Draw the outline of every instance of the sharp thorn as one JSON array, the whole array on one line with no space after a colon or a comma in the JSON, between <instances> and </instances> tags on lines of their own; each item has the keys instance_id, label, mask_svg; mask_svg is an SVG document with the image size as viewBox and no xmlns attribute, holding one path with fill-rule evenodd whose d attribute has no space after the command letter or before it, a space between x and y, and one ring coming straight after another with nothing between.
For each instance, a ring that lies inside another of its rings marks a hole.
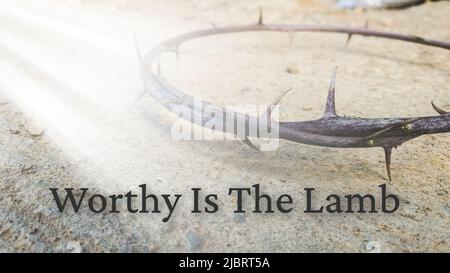
<instances>
[{"instance_id":1,"label":"sharp thorn","mask_svg":"<svg viewBox=\"0 0 450 273\"><path fill-rule=\"evenodd\" d=\"M258 25L262 25L264 24L263 22L263 18L262 9L260 6L259 10L259 14Z\"/></svg>"},{"instance_id":2,"label":"sharp thorn","mask_svg":"<svg viewBox=\"0 0 450 273\"><path fill-rule=\"evenodd\" d=\"M123 121L128 114L131 109L138 103L138 101L148 94L145 90L144 92L141 93L132 104L128 107L126 111L123 115L123 116L118 120Z\"/></svg>"},{"instance_id":3,"label":"sharp thorn","mask_svg":"<svg viewBox=\"0 0 450 273\"><path fill-rule=\"evenodd\" d=\"M183 52L180 52L180 45L178 45L172 48L163 48L162 51L164 52L168 52L172 53L172 51L175 55L178 63L180 54L181 53Z\"/></svg>"},{"instance_id":4,"label":"sharp thorn","mask_svg":"<svg viewBox=\"0 0 450 273\"><path fill-rule=\"evenodd\" d=\"M283 98L291 91L293 90L293 87L291 87L285 91L274 100L271 105L274 106L278 104L279 104L279 103L281 100Z\"/></svg>"},{"instance_id":5,"label":"sharp thorn","mask_svg":"<svg viewBox=\"0 0 450 273\"><path fill-rule=\"evenodd\" d=\"M242 142L247 145L253 149L255 149L257 151L261 151L258 147L251 142L248 137L245 137L244 141L243 139Z\"/></svg>"},{"instance_id":6,"label":"sharp thorn","mask_svg":"<svg viewBox=\"0 0 450 273\"><path fill-rule=\"evenodd\" d=\"M137 38L137 37L134 31L133 34L135 46L136 51L140 65L141 76L144 77L144 72L145 74L144 68L145 70L145 65L143 60L141 52L138 45ZM139 95L135 101L131 104L123 115L123 116L118 120L123 121L131 109L136 105L138 101L146 95L149 94L145 91Z\"/></svg>"},{"instance_id":7,"label":"sharp thorn","mask_svg":"<svg viewBox=\"0 0 450 273\"><path fill-rule=\"evenodd\" d=\"M385 158L386 168L389 180L392 181L390 166L391 168L391 161L392 147L390 146L388 147L383 147L384 149L385 154Z\"/></svg>"},{"instance_id":8,"label":"sharp thorn","mask_svg":"<svg viewBox=\"0 0 450 273\"><path fill-rule=\"evenodd\" d=\"M335 83L337 71L337 67L336 67L333 72L330 82L329 90L324 113L323 117L328 118L338 116L336 115L335 102Z\"/></svg>"},{"instance_id":9,"label":"sharp thorn","mask_svg":"<svg viewBox=\"0 0 450 273\"><path fill-rule=\"evenodd\" d=\"M431 103L431 104L434 110L441 115L449 115L450 113L450 112L445 111L442 109L436 106L432 100Z\"/></svg>"},{"instance_id":10,"label":"sharp thorn","mask_svg":"<svg viewBox=\"0 0 450 273\"><path fill-rule=\"evenodd\" d=\"M143 76L144 72L144 69L145 67L141 52L139 46L138 47L137 37L134 31L133 34L135 46L136 53L138 57L138 59L140 66L141 73Z\"/></svg>"},{"instance_id":11,"label":"sharp thorn","mask_svg":"<svg viewBox=\"0 0 450 273\"><path fill-rule=\"evenodd\" d=\"M417 118L413 118L406 120L406 121L391 125L387 126L384 128L374 133L362 138L362 141L366 141L378 137L387 132L400 127L407 125L411 125L415 122L425 118L426 117L419 117Z\"/></svg>"},{"instance_id":12,"label":"sharp thorn","mask_svg":"<svg viewBox=\"0 0 450 273\"><path fill-rule=\"evenodd\" d=\"M349 47L348 46L351 40L353 34L351 33L349 33L346 40L345 45L345 47Z\"/></svg>"},{"instance_id":13,"label":"sharp thorn","mask_svg":"<svg viewBox=\"0 0 450 273\"><path fill-rule=\"evenodd\" d=\"M206 22L207 21L211 26L211 27L215 29L216 27L217 29L217 25L212 22L212 21L207 18L204 18Z\"/></svg>"},{"instance_id":14,"label":"sharp thorn","mask_svg":"<svg viewBox=\"0 0 450 273\"><path fill-rule=\"evenodd\" d=\"M279 104L279 103L289 92L293 90L293 88L291 87L285 91L274 100L268 107L266 111L263 116L266 116L269 121L271 119L271 115L273 110L275 106Z\"/></svg>"},{"instance_id":15,"label":"sharp thorn","mask_svg":"<svg viewBox=\"0 0 450 273\"><path fill-rule=\"evenodd\" d=\"M353 33L349 33L346 40L345 47L348 47L350 42L353 35ZM367 19L365 20L364 29L368 29L369 24Z\"/></svg>"}]
</instances>

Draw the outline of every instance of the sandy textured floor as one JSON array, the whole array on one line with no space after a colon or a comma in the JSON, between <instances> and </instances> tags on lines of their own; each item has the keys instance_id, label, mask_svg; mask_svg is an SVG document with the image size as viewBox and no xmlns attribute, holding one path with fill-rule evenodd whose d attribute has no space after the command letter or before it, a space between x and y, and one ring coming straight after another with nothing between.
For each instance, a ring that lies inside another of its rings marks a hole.
<instances>
[{"instance_id":1,"label":"sandy textured floor","mask_svg":"<svg viewBox=\"0 0 450 273\"><path fill-rule=\"evenodd\" d=\"M144 98L123 118L125 112L143 89L131 33L135 31L142 51L148 50L157 41L179 33L210 27L210 21L219 26L257 21L257 6L263 6L266 22L286 23L333 24L360 27L368 21L369 27L450 41L450 1L437 2L401 11L335 11L324 1L232 1L156 1L152 4L103 1L66 1L67 5L46 1L39 5L24 5L27 1L1 1L0 25L0 103L0 251L262 251L288 252L450 251L450 148L450 135L424 136L404 144L393 153L393 183L386 180L382 149L333 149L308 146L283 141L275 152L258 153L238 142L209 141L177 142L170 138L170 126L175 119L148 98ZM345 35L295 34L291 44L287 34L249 33L209 38L192 42L183 47L179 65L170 55L163 62L163 71L170 81L189 93L221 105L267 104L288 87L295 91L281 103L281 120L306 120L319 117L324 105L329 78L334 66L340 67L337 82L337 110L342 115L373 117L434 115L430 100L445 108L450 108L450 52L392 41L355 37L345 49ZM200 187L207 191L219 193L221 210L215 215L191 215L189 199L184 200L169 223L162 223L159 215L94 215L87 212L59 214L47 188L52 187L90 187L109 194L135 190L141 183L147 183L155 193L188 193L191 187ZM394 214L307 215L302 212L305 187L315 187L323 199L329 194L378 193L377 186L384 183L401 198L401 208ZM293 213L233 215L233 199L226 197L228 187L249 186L260 183L262 190L273 195L290 193L299 201ZM30 122L46 131L42 137L30 136Z\"/></svg>"}]
</instances>

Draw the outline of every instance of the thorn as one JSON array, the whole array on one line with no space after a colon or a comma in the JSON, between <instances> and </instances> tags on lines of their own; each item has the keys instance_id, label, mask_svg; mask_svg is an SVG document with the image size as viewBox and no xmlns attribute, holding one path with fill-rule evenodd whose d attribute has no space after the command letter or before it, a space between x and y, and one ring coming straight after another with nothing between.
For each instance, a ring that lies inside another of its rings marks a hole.
<instances>
[{"instance_id":1,"label":"thorn","mask_svg":"<svg viewBox=\"0 0 450 273\"><path fill-rule=\"evenodd\" d=\"M390 170L391 162L392 146L387 146L389 147L383 147L385 152L385 160L387 172L389 180L390 181L392 181L391 172Z\"/></svg>"},{"instance_id":2,"label":"thorn","mask_svg":"<svg viewBox=\"0 0 450 273\"><path fill-rule=\"evenodd\" d=\"M289 92L293 90L293 88L291 87L285 91L274 100L268 107L266 111L263 116L266 116L269 121L271 119L271 115L273 110L276 105L278 105L282 98L286 96Z\"/></svg>"},{"instance_id":3,"label":"thorn","mask_svg":"<svg viewBox=\"0 0 450 273\"><path fill-rule=\"evenodd\" d=\"M164 52L168 52L172 53L172 51L175 55L177 62L179 62L180 53L184 53L180 51L180 45L176 45L175 47L171 48L163 48L162 51Z\"/></svg>"},{"instance_id":4,"label":"thorn","mask_svg":"<svg viewBox=\"0 0 450 273\"><path fill-rule=\"evenodd\" d=\"M253 149L255 149L257 151L262 151L250 141L248 137L245 137L244 141L243 139L242 142L247 145Z\"/></svg>"},{"instance_id":5,"label":"thorn","mask_svg":"<svg viewBox=\"0 0 450 273\"><path fill-rule=\"evenodd\" d=\"M431 104L434 110L441 115L449 115L450 113L450 112L445 111L442 109L436 106L432 100L431 103Z\"/></svg>"},{"instance_id":6,"label":"thorn","mask_svg":"<svg viewBox=\"0 0 450 273\"><path fill-rule=\"evenodd\" d=\"M133 107L137 104L139 100L148 94L145 90L144 92L142 92L132 104L128 107L126 111L123 115L119 120L121 122L123 121Z\"/></svg>"},{"instance_id":7,"label":"thorn","mask_svg":"<svg viewBox=\"0 0 450 273\"><path fill-rule=\"evenodd\" d=\"M130 111L139 101L141 99L147 95L149 94L145 91L144 92L140 94L136 100L129 106L124 114L119 120L121 122L124 120ZM170 99L162 100L154 99L155 102L162 104L167 103L172 103L177 104L181 103L179 101L174 99Z\"/></svg>"},{"instance_id":8,"label":"thorn","mask_svg":"<svg viewBox=\"0 0 450 273\"><path fill-rule=\"evenodd\" d=\"M215 23L207 18L203 18L212 26L212 28L216 29L217 27L217 25L215 24L213 24Z\"/></svg>"},{"instance_id":9,"label":"thorn","mask_svg":"<svg viewBox=\"0 0 450 273\"><path fill-rule=\"evenodd\" d=\"M262 9L263 8L259 7L259 14L258 25L262 25L264 24L263 22L263 18Z\"/></svg>"},{"instance_id":10,"label":"thorn","mask_svg":"<svg viewBox=\"0 0 450 273\"><path fill-rule=\"evenodd\" d=\"M346 40L345 47L348 47L349 44L353 34L351 33L349 33Z\"/></svg>"},{"instance_id":11,"label":"thorn","mask_svg":"<svg viewBox=\"0 0 450 273\"><path fill-rule=\"evenodd\" d=\"M133 34L135 46L136 51L140 65L141 74L144 75L144 69L145 67L141 52L139 46L138 47L137 37L134 31Z\"/></svg>"},{"instance_id":12,"label":"thorn","mask_svg":"<svg viewBox=\"0 0 450 273\"><path fill-rule=\"evenodd\" d=\"M140 64L141 76L144 77L144 72L145 74L144 68L145 70L145 65L142 57L141 52L138 45L137 38L137 37L134 31L133 34L135 46L135 47L138 58ZM131 109L136 105L138 101L146 95L149 94L145 91L138 96L138 97L128 108L124 114L124 115L118 120L123 121Z\"/></svg>"},{"instance_id":13,"label":"thorn","mask_svg":"<svg viewBox=\"0 0 450 273\"><path fill-rule=\"evenodd\" d=\"M353 33L349 33L347 37L346 44L345 42L345 47L348 47L349 44L353 35ZM368 29L369 25L368 19L366 18L364 26L364 29Z\"/></svg>"},{"instance_id":14,"label":"thorn","mask_svg":"<svg viewBox=\"0 0 450 273\"><path fill-rule=\"evenodd\" d=\"M425 117L420 117L416 118L412 118L407 120L406 121L391 125L387 126L384 128L374 133L363 138L362 141L364 141L378 137L387 132L400 127L407 126L412 126L413 123L422 119L427 118Z\"/></svg>"},{"instance_id":15,"label":"thorn","mask_svg":"<svg viewBox=\"0 0 450 273\"><path fill-rule=\"evenodd\" d=\"M215 29L217 28L217 25L207 17L203 17L202 15L201 19L208 23L210 25L211 25L212 28Z\"/></svg>"},{"instance_id":16,"label":"thorn","mask_svg":"<svg viewBox=\"0 0 450 273\"><path fill-rule=\"evenodd\" d=\"M330 83L327 100L326 103L325 111L323 117L325 118L336 117L335 100L335 82L337 71L337 67L335 67L331 78Z\"/></svg>"}]
</instances>

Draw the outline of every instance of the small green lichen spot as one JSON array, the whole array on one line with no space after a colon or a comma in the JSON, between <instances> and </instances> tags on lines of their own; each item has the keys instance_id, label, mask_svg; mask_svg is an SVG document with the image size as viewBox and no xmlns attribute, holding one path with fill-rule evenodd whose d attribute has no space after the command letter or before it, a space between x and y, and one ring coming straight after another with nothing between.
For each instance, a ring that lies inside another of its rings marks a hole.
<instances>
[{"instance_id":1,"label":"small green lichen spot","mask_svg":"<svg viewBox=\"0 0 450 273\"><path fill-rule=\"evenodd\" d=\"M404 125L400 128L403 130L404 130L408 131L412 129L412 124L408 124Z\"/></svg>"},{"instance_id":2,"label":"small green lichen spot","mask_svg":"<svg viewBox=\"0 0 450 273\"><path fill-rule=\"evenodd\" d=\"M368 142L368 145L373 146L375 142L373 141L375 140L372 139L368 140L367 144Z\"/></svg>"}]
</instances>

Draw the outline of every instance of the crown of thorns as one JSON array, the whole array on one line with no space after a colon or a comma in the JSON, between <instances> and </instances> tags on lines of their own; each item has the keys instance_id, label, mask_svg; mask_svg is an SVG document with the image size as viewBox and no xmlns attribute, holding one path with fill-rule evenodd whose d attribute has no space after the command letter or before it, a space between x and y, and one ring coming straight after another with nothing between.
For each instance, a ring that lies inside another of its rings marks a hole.
<instances>
[{"instance_id":1,"label":"crown of thorns","mask_svg":"<svg viewBox=\"0 0 450 273\"><path fill-rule=\"evenodd\" d=\"M391 155L392 149L411 139L427 134L446 133L450 132L450 113L438 107L431 101L431 105L439 115L435 116L391 118L356 118L339 116L336 112L335 103L335 88L336 68L331 78L324 114L320 119L310 121L278 122L278 138L304 144L328 147L347 148L360 148L383 147L385 154L385 160L388 177L391 181ZM174 52L178 58L180 46L186 41L208 36L232 33L261 31L282 32L290 34L297 32L309 32L342 33L347 35L347 45L353 35L369 36L397 40L450 50L450 43L422 38L417 36L378 31L368 29L367 25L363 28L356 28L314 25L300 25L268 24L264 23L261 9L257 24L220 27L213 26L213 28L192 32L177 36L159 43L142 58L136 42L136 47L141 65L141 70L145 91L143 95L148 94L169 111L173 111L174 107L181 104L190 108L194 113L202 113L205 106L213 106L220 110L224 108L202 101L201 105L194 103L193 97L176 88L166 81L162 74L159 62L159 57L166 52ZM245 120L247 129L253 123L257 123L262 119L270 120L273 109L290 90L287 90L273 101L263 115L256 117L245 114L233 113L238 118ZM258 133L246 132L242 142L257 150L261 150L250 141L249 137L261 137ZM200 122L193 119L188 121L204 126L217 117L204 117ZM236 134L236 128L223 128L225 132Z\"/></svg>"}]
</instances>

